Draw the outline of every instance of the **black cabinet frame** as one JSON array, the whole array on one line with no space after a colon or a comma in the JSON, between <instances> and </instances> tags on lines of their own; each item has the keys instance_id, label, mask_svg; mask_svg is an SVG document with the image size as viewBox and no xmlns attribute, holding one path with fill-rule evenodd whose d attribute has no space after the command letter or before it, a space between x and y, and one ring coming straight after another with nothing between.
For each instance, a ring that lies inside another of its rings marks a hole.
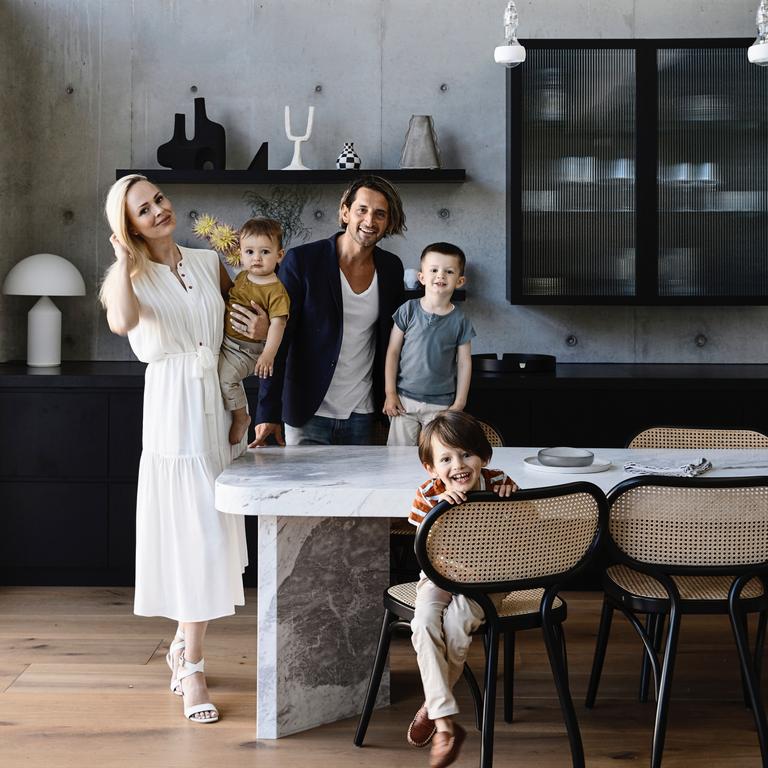
<instances>
[{"instance_id":1,"label":"black cabinet frame","mask_svg":"<svg viewBox=\"0 0 768 768\"><path fill-rule=\"evenodd\" d=\"M747 50L753 39L707 38L703 39L526 40L522 42L529 50L608 49L627 49L635 51L636 94L635 109L636 148L635 161L635 290L633 295L574 295L565 292L553 295L535 295L523 289L523 142L523 78L525 65L507 70L506 87L507 144L506 149L507 189L506 221L507 231L507 297L510 303L524 305L619 305L642 306L707 305L768 305L768 294L750 295L660 295L658 286L659 270L659 191L660 181L657 177L659 154L658 66L656 53L663 49L742 49L746 62ZM584 216L594 216L595 212L584 212ZM765 215L767 211L758 211L758 215ZM558 216L558 209L550 214Z\"/></svg>"}]
</instances>

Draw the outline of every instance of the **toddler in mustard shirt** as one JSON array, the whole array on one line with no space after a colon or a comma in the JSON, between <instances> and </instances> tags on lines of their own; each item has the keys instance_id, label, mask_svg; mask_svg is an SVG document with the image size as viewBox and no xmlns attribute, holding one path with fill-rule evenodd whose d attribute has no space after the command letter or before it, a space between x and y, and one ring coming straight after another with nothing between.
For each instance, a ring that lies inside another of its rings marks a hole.
<instances>
[{"instance_id":1,"label":"toddler in mustard shirt","mask_svg":"<svg viewBox=\"0 0 768 768\"><path fill-rule=\"evenodd\" d=\"M228 296L223 342L220 352L218 369L221 389L226 409L232 412L232 422L228 440L234 445L240 442L251 420L246 411L246 398L242 380L252 373L264 378L272 375L275 357L281 342L289 314L290 300L287 292L275 273L276 266L283 259L282 230L279 222L266 218L255 218L247 220L238 233L242 271L237 274ZM254 341L236 330L232 324L231 313L233 303L250 308L252 300L269 315L269 328L265 342Z\"/></svg>"}]
</instances>

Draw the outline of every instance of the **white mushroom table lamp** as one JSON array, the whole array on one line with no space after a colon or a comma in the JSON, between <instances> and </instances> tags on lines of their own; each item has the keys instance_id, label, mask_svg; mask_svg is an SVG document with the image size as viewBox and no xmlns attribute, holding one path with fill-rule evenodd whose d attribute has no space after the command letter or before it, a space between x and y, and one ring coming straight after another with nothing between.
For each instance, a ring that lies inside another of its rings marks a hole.
<instances>
[{"instance_id":1,"label":"white mushroom table lamp","mask_svg":"<svg viewBox=\"0 0 768 768\"><path fill-rule=\"evenodd\" d=\"M6 276L2 290L5 295L41 296L28 313L27 346L27 365L33 367L59 366L61 362L61 312L48 296L64 296L85 295L85 283L79 271L68 260L53 254L42 253L29 256L14 266Z\"/></svg>"}]
</instances>

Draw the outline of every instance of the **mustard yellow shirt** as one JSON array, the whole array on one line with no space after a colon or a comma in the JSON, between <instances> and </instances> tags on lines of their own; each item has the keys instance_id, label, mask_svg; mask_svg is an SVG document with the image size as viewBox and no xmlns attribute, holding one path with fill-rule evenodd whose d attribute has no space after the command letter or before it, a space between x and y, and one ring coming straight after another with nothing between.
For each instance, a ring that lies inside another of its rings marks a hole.
<instances>
[{"instance_id":1,"label":"mustard yellow shirt","mask_svg":"<svg viewBox=\"0 0 768 768\"><path fill-rule=\"evenodd\" d=\"M253 342L251 338L234 329L230 312L235 303L250 309L251 300L266 311L270 319L289 315L290 299L285 288L279 279L272 283L262 285L251 282L247 277L247 273L244 269L235 278L234 283L228 294L227 309L225 320L225 335L238 340Z\"/></svg>"}]
</instances>

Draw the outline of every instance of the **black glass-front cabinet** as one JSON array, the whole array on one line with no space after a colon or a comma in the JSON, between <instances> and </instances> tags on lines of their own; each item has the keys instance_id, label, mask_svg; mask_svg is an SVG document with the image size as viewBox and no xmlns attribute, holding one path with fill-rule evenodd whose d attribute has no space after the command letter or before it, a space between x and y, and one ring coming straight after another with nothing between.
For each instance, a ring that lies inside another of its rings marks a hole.
<instances>
[{"instance_id":1,"label":"black glass-front cabinet","mask_svg":"<svg viewBox=\"0 0 768 768\"><path fill-rule=\"evenodd\" d=\"M768 69L748 64L746 51L752 40L618 41L526 41L527 62L507 74L508 154L508 298L514 304L768 304Z\"/></svg>"}]
</instances>

